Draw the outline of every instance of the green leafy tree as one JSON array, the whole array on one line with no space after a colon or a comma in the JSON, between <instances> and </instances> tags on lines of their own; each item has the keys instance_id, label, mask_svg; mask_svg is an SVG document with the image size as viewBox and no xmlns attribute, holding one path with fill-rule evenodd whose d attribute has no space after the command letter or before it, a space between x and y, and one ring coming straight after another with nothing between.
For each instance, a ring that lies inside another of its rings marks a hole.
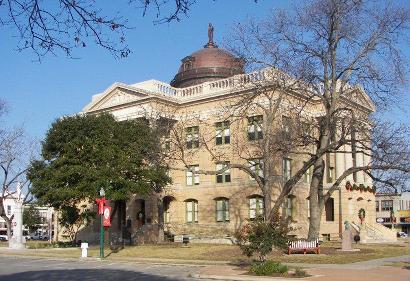
<instances>
[{"instance_id":1,"label":"green leafy tree","mask_svg":"<svg viewBox=\"0 0 410 281\"><path fill-rule=\"evenodd\" d=\"M24 208L23 215L23 225L25 225L29 230L29 232L32 232L38 225L42 223L42 219L39 212L35 207L34 205L29 205L29 207L28 208Z\"/></svg>"},{"instance_id":2,"label":"green leafy tree","mask_svg":"<svg viewBox=\"0 0 410 281\"><path fill-rule=\"evenodd\" d=\"M71 206L67 205L61 208L61 216L59 219L60 224L64 227L64 231L69 237L70 241L77 241L77 234L81 227L87 226L91 222L93 218L95 218L96 213L89 209L88 209L86 205L82 205L80 209L75 206Z\"/></svg>"},{"instance_id":3,"label":"green leafy tree","mask_svg":"<svg viewBox=\"0 0 410 281\"><path fill-rule=\"evenodd\" d=\"M260 216L244 225L236 232L235 237L237 238L237 242L244 255L250 257L257 254L260 261L266 261L267 256L274 248L283 249L287 247L288 242L292 238L287 234L292 230L289 225L291 221L281 218L277 212L271 220L267 221L261 216Z\"/></svg>"},{"instance_id":4,"label":"green leafy tree","mask_svg":"<svg viewBox=\"0 0 410 281\"><path fill-rule=\"evenodd\" d=\"M73 206L82 202L93 202L98 195L101 187L105 189L107 198L114 201L113 215L117 210L125 210L121 206L134 194L147 194L153 192L158 192L171 180L167 175L167 168L162 163L162 155L157 132L142 121L127 121L117 122L112 115L104 114L98 116L88 115L61 118L52 124L42 145L42 159L32 162L28 172L28 177L32 183L32 193L38 198L41 203L60 209L66 206ZM119 218L124 217L118 214Z\"/></svg>"}]
</instances>

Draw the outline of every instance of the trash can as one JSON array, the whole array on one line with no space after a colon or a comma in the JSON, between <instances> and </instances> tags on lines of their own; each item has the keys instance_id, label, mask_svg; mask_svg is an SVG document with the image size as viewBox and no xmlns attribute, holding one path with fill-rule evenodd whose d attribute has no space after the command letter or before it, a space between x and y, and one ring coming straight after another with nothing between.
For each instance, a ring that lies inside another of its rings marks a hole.
<instances>
[{"instance_id":1,"label":"trash can","mask_svg":"<svg viewBox=\"0 0 410 281\"><path fill-rule=\"evenodd\" d=\"M183 234L183 236L182 241L184 246L188 246L187 245L189 242L189 236L187 234Z\"/></svg>"},{"instance_id":2,"label":"trash can","mask_svg":"<svg viewBox=\"0 0 410 281\"><path fill-rule=\"evenodd\" d=\"M88 243L81 243L82 254L81 255L82 258L87 258L88 254Z\"/></svg>"}]
</instances>

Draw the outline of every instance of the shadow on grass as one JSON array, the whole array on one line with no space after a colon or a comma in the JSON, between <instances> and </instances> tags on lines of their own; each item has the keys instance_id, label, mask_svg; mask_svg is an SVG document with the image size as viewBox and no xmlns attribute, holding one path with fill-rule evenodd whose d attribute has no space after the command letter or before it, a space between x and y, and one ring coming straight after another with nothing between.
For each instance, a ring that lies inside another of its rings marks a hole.
<instances>
[{"instance_id":1,"label":"shadow on grass","mask_svg":"<svg viewBox=\"0 0 410 281\"><path fill-rule=\"evenodd\" d=\"M114 281L118 280L125 281L137 281L141 280L160 281L176 281L181 279L176 279L158 276L131 271L121 270L99 269L72 269L68 270L52 270L30 271L0 276L0 281L45 281L70 281L74 280L89 281Z\"/></svg>"}]
</instances>

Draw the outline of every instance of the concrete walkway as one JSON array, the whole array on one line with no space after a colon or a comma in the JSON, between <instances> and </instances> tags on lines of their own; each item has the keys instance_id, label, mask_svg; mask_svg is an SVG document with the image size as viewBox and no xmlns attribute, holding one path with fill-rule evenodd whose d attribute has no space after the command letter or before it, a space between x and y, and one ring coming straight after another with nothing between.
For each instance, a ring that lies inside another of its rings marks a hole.
<instances>
[{"instance_id":1,"label":"concrete walkway","mask_svg":"<svg viewBox=\"0 0 410 281\"><path fill-rule=\"evenodd\" d=\"M386 264L397 262L410 262L410 255L404 255L402 256L390 257L370 260L359 262L344 264L319 264L297 263L287 263L287 265L292 266L308 268L318 268L341 269L352 269L363 270L375 268L382 266ZM409 280L410 281L410 277Z\"/></svg>"},{"instance_id":2,"label":"concrete walkway","mask_svg":"<svg viewBox=\"0 0 410 281\"><path fill-rule=\"evenodd\" d=\"M292 263L287 265L294 267L302 267L312 276L305 279L307 280L322 281L346 281L383 281L387 280L402 281L410 281L410 272L409 268L394 267L385 265L397 262L406 262L410 263L410 255L399 256L372 260L347 264L309 264L305 263L301 264ZM195 269L191 272L190 276L195 279L220 280L256 281L279 280L300 280L302 279L263 277L246 275L247 269L228 264L230 262L212 261L182 260L174 259L162 259L140 258L118 259L114 259L104 260L104 262L115 263L144 263L148 264L177 265L191 266ZM23 250L13 250L6 248L0 248L0 255L7 256L36 256L38 258L57 260L78 260L78 258L48 257L37 256L35 254L44 251L31 249ZM48 249L46 250L58 252L60 249ZM92 258L86 258L91 262L98 259Z\"/></svg>"},{"instance_id":3,"label":"concrete walkway","mask_svg":"<svg viewBox=\"0 0 410 281\"><path fill-rule=\"evenodd\" d=\"M310 280L323 281L382 281L390 280L399 281L410 281L410 268L402 268L398 267L384 266L396 262L406 262L410 263L410 254L396 257L384 258L347 264L287 264L293 267L302 267L312 276L304 279ZM206 266L200 269L198 274L192 276L201 279L226 280L254 281L281 280L301 280L301 279L265 277L253 276L246 275L247 270L232 266L221 266L215 265L213 266Z\"/></svg>"}]
</instances>

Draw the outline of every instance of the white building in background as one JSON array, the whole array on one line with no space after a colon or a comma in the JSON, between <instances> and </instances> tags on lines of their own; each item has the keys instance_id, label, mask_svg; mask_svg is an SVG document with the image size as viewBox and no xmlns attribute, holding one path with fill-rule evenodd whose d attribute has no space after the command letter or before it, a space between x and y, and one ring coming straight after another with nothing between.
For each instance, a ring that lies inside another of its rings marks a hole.
<instances>
[{"instance_id":1,"label":"white building in background","mask_svg":"<svg viewBox=\"0 0 410 281\"><path fill-rule=\"evenodd\" d=\"M50 237L53 229L54 215L54 209L49 207L39 206L34 206L38 210L41 218L41 222L38 226L42 233L47 233ZM4 200L4 208L7 217L11 218L15 214L17 195L13 194L7 196ZM5 220L0 216L0 235L7 235L7 228ZM23 235L28 235L28 228L23 225ZM15 225L15 221L12 221L12 230ZM24 208L29 208L30 204L24 206ZM24 198L25 194L21 194L21 197ZM0 200L3 200L1 197L0 196Z\"/></svg>"},{"instance_id":2,"label":"white building in background","mask_svg":"<svg viewBox=\"0 0 410 281\"><path fill-rule=\"evenodd\" d=\"M406 192L399 194L376 194L376 221L381 224L398 232L404 232L410 235L410 192Z\"/></svg>"}]
</instances>

